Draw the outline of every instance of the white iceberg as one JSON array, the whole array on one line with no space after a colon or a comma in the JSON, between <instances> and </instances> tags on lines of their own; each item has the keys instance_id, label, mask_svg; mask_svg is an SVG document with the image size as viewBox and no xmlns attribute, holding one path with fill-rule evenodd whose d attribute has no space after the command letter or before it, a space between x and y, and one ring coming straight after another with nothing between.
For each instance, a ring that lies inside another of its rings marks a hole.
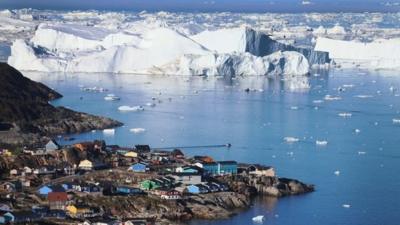
<instances>
[{"instance_id":1,"label":"white iceberg","mask_svg":"<svg viewBox=\"0 0 400 225\"><path fill-rule=\"evenodd\" d=\"M351 113L343 112L342 113L338 113L338 116L345 118L348 118L352 116L352 114Z\"/></svg>"},{"instance_id":2,"label":"white iceberg","mask_svg":"<svg viewBox=\"0 0 400 225\"><path fill-rule=\"evenodd\" d=\"M115 129L104 129L103 132L103 134L107 135L112 136L115 134Z\"/></svg>"},{"instance_id":3,"label":"white iceberg","mask_svg":"<svg viewBox=\"0 0 400 225\"><path fill-rule=\"evenodd\" d=\"M110 101L116 101L120 100L120 97L117 96L113 94L109 94L103 98L105 99L103 100Z\"/></svg>"},{"instance_id":4,"label":"white iceberg","mask_svg":"<svg viewBox=\"0 0 400 225\"><path fill-rule=\"evenodd\" d=\"M134 128L130 129L130 132L137 134L142 133L146 131L146 129L142 128Z\"/></svg>"},{"instance_id":5,"label":"white iceberg","mask_svg":"<svg viewBox=\"0 0 400 225\"><path fill-rule=\"evenodd\" d=\"M267 35L249 28L227 29L212 32L206 31L190 37L168 28L159 28L145 29L133 32L114 31L103 28L66 24L41 24L30 41L18 40L14 41L11 47L11 55L8 59L9 64L20 70L28 70L50 72L92 72L146 74L197 75L216 76L267 75L301 76L309 73L310 63L325 63L329 58L326 54L308 49L298 48L280 43L272 39ZM218 34L229 34L222 37Z\"/></svg>"},{"instance_id":6,"label":"white iceberg","mask_svg":"<svg viewBox=\"0 0 400 225\"><path fill-rule=\"evenodd\" d=\"M288 143L292 143L300 141L299 140L299 138L293 137L284 137L284 141Z\"/></svg>"},{"instance_id":7,"label":"white iceberg","mask_svg":"<svg viewBox=\"0 0 400 225\"><path fill-rule=\"evenodd\" d=\"M258 215L260 216L253 217L252 220L254 222L258 223L262 223L265 219L266 218L262 215Z\"/></svg>"},{"instance_id":8,"label":"white iceberg","mask_svg":"<svg viewBox=\"0 0 400 225\"><path fill-rule=\"evenodd\" d=\"M141 106L122 106L118 107L118 110L121 111L127 111L125 112L134 111L132 112L137 111L142 111L145 109Z\"/></svg>"},{"instance_id":9,"label":"white iceberg","mask_svg":"<svg viewBox=\"0 0 400 225\"><path fill-rule=\"evenodd\" d=\"M328 141L324 140L316 140L316 145L321 146L326 146L328 143Z\"/></svg>"},{"instance_id":10,"label":"white iceberg","mask_svg":"<svg viewBox=\"0 0 400 225\"><path fill-rule=\"evenodd\" d=\"M318 37L316 43L315 50L329 52L329 56L339 63L345 66L350 66L352 67L357 66L365 68L380 69L400 69L400 53L400 39L381 39L370 42L362 43L364 42L352 41L336 40L322 37Z\"/></svg>"},{"instance_id":11,"label":"white iceberg","mask_svg":"<svg viewBox=\"0 0 400 225\"><path fill-rule=\"evenodd\" d=\"M400 118L393 118L392 120L393 124L400 124Z\"/></svg>"}]
</instances>

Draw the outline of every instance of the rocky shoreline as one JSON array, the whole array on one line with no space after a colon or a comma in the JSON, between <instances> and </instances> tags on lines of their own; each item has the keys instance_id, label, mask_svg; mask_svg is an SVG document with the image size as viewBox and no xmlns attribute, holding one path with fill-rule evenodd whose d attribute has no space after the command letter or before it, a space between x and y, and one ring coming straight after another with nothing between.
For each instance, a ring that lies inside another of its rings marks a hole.
<instances>
[{"instance_id":1,"label":"rocky shoreline","mask_svg":"<svg viewBox=\"0 0 400 225\"><path fill-rule=\"evenodd\" d=\"M63 134L69 134L86 132L98 129L103 129L120 126L122 123L112 119L74 111L63 107L54 107L48 102L62 97L62 95L42 84L31 80L23 76L21 73L5 63L0 63L0 106L2 109L0 112L0 145L9 147L28 146L46 142L52 137Z\"/></svg>"}]
</instances>

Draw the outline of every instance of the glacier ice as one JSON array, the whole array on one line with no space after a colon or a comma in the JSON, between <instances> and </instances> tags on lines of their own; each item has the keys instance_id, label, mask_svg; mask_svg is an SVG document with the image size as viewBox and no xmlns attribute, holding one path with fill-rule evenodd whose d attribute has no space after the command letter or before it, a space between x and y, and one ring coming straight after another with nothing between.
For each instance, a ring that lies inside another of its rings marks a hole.
<instances>
[{"instance_id":1,"label":"glacier ice","mask_svg":"<svg viewBox=\"0 0 400 225\"><path fill-rule=\"evenodd\" d=\"M370 42L349 41L332 39L328 38L320 37L317 39L315 48L316 50L329 52L330 57L334 59L338 63L342 64L344 66L349 66L353 67L355 65L365 68L382 69L400 69L400 55L398 54L400 51L400 39L381 39Z\"/></svg>"},{"instance_id":2,"label":"glacier ice","mask_svg":"<svg viewBox=\"0 0 400 225\"><path fill-rule=\"evenodd\" d=\"M289 76L304 75L309 73L310 65L308 59L301 53L305 53L309 56L320 54L307 49L300 50L277 42L264 35L249 28L244 28L225 30L221 32L232 33L230 41L222 39L218 41L212 37L215 32L206 32L212 36L207 37L203 32L197 36L203 38L190 37L168 28L163 27L140 30L144 33L114 32L102 28L60 24L53 25L41 24L29 42L18 39L11 45L11 55L8 60L9 64L21 70L73 72L97 72L147 74L198 75L214 76L223 75L233 77L243 75L280 75ZM226 49L216 49L216 46L210 46L211 42L225 45Z\"/></svg>"}]
</instances>

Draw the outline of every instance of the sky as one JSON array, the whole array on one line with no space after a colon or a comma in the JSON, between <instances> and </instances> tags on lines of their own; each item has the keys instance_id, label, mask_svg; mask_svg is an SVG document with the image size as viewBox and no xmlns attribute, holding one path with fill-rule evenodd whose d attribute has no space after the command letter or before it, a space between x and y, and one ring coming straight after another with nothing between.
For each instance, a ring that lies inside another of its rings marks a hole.
<instances>
[{"instance_id":1,"label":"sky","mask_svg":"<svg viewBox=\"0 0 400 225\"><path fill-rule=\"evenodd\" d=\"M5 9L27 8L46 9L71 10L71 9L82 10L92 9L101 10L109 10L140 11L144 10L151 11L190 11L195 12L204 11L208 12L217 11L252 12L364 12L368 11L370 12L377 11L400 12L400 0L303 0L211 0L0 0L0 8ZM384 5L388 2L390 6ZM310 4L302 4L302 2L308 3Z\"/></svg>"}]
</instances>

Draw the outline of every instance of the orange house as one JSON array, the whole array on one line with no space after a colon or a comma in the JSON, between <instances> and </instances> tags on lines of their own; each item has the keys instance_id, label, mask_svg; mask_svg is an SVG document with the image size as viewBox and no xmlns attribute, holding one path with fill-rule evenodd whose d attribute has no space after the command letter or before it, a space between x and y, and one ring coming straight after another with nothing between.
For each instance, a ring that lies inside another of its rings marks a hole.
<instances>
[{"instance_id":1,"label":"orange house","mask_svg":"<svg viewBox=\"0 0 400 225\"><path fill-rule=\"evenodd\" d=\"M94 143L90 142L84 142L80 143L74 144L74 147L79 150L82 151L86 151L93 150L94 148Z\"/></svg>"}]
</instances>

